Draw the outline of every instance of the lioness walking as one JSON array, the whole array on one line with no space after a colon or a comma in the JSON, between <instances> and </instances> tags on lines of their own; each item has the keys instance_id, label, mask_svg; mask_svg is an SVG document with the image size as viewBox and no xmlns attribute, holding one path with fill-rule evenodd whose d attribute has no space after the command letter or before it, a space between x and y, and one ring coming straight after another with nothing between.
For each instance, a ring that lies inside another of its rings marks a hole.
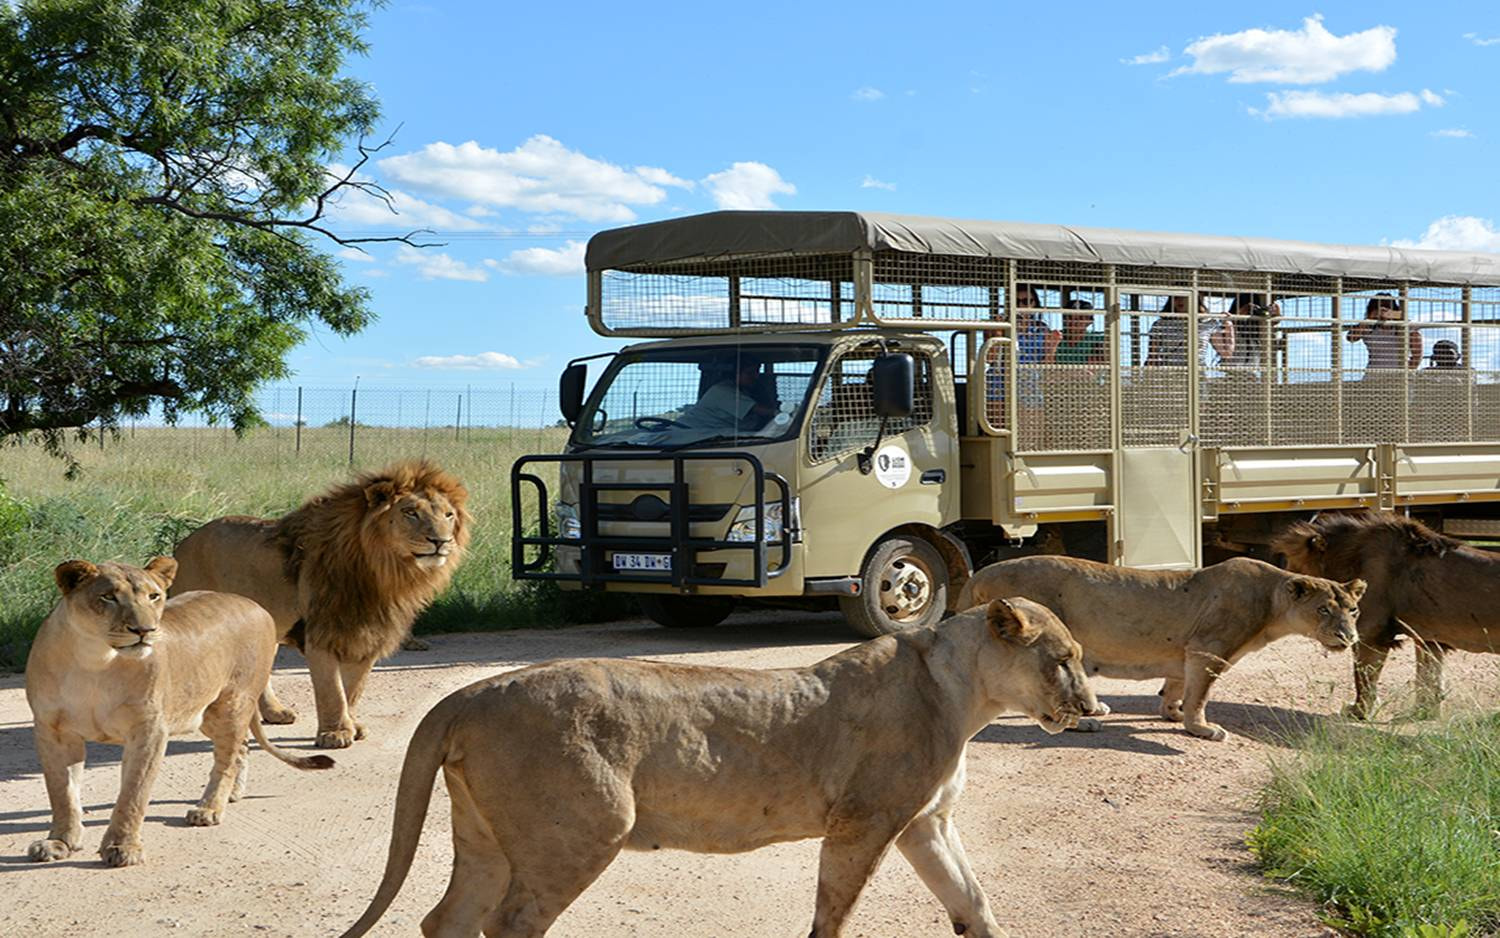
<instances>
[{"instance_id":1,"label":"lioness walking","mask_svg":"<svg viewBox=\"0 0 1500 938\"><path fill-rule=\"evenodd\" d=\"M198 591L165 599L177 565L171 558L157 557L141 568L115 563L64 562L54 570L63 597L41 626L26 663L26 696L35 718L35 742L53 812L49 836L30 845L27 856L36 861L61 860L82 847L81 786L86 741L123 744L121 788L98 852L109 867L143 862L140 828L168 737L200 731L214 742L214 764L203 798L186 813L189 825L218 825L227 802L239 799L246 784L246 731L271 755L299 769L326 769L335 764L328 756L292 757L266 740L255 708L271 672L278 641L270 614L243 596Z\"/></svg>"},{"instance_id":2,"label":"lioness walking","mask_svg":"<svg viewBox=\"0 0 1500 938\"><path fill-rule=\"evenodd\" d=\"M1342 584L1317 577L1295 575L1258 560L1237 557L1199 570L1143 570L1060 556L1034 556L996 563L979 570L964 588L959 605L964 609L999 596L1021 595L1043 604L1064 620L1084 651L1086 673L1129 679L1165 678L1160 713L1164 719L1183 722L1186 732L1211 740L1225 740L1228 732L1206 720L1205 705L1213 682L1246 654L1288 635L1304 635L1333 650L1344 650L1355 642L1360 599L1367 585L1359 578Z\"/></svg>"},{"instance_id":3,"label":"lioness walking","mask_svg":"<svg viewBox=\"0 0 1500 938\"><path fill-rule=\"evenodd\" d=\"M623 849L672 848L715 853L746 851L780 841L823 837L812 938L834 938L890 845L895 843L946 909L956 932L974 938L1004 936L965 857L951 814L963 787L965 743L1002 711L1017 709L1057 733L1096 704L1084 676L1080 649L1052 612L1018 598L959 615L941 626L877 638L805 668L761 671L616 660L565 660L524 668L472 684L440 701L416 728L399 783L389 860L376 897L345 938L366 934L394 899L413 860L437 770L442 767L452 803L455 861L447 893L421 924L427 936L539 937Z\"/></svg>"}]
</instances>

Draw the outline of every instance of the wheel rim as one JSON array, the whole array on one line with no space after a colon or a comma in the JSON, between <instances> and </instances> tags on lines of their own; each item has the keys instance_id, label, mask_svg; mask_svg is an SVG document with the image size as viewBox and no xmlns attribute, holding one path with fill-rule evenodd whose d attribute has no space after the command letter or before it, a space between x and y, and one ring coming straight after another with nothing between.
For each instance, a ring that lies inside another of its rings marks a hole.
<instances>
[{"instance_id":1,"label":"wheel rim","mask_svg":"<svg viewBox=\"0 0 1500 938\"><path fill-rule=\"evenodd\" d=\"M933 576L931 570L916 556L908 554L896 557L882 570L878 594L881 608L892 621L906 622L921 618L931 605L933 598Z\"/></svg>"}]
</instances>

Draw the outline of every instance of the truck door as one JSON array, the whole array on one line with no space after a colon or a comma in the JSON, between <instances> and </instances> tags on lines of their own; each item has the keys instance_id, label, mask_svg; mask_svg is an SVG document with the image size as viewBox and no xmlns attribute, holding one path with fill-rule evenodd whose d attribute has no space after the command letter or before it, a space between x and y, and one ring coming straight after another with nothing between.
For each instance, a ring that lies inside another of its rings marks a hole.
<instances>
[{"instance_id":1,"label":"truck door","mask_svg":"<svg viewBox=\"0 0 1500 938\"><path fill-rule=\"evenodd\" d=\"M1195 291L1121 286L1118 293L1118 368L1113 370L1118 408L1116 417L1115 526L1110 558L1125 565L1160 568L1183 568L1201 565L1202 554L1197 414L1205 357L1213 359L1205 347L1211 323L1196 311Z\"/></svg>"}]
</instances>

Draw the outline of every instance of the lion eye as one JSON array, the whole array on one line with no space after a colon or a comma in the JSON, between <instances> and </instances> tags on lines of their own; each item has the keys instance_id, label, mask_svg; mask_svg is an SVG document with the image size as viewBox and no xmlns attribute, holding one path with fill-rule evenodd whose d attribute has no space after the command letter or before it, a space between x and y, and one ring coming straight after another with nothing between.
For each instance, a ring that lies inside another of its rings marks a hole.
<instances>
[{"instance_id":1,"label":"lion eye","mask_svg":"<svg viewBox=\"0 0 1500 938\"><path fill-rule=\"evenodd\" d=\"M1332 614L1328 608L1324 607L1319 609L1319 614L1324 617L1327 617Z\"/></svg>"},{"instance_id":2,"label":"lion eye","mask_svg":"<svg viewBox=\"0 0 1500 938\"><path fill-rule=\"evenodd\" d=\"M407 517L414 518L418 517L418 513L415 509L409 508L404 508L403 512Z\"/></svg>"},{"instance_id":3,"label":"lion eye","mask_svg":"<svg viewBox=\"0 0 1500 938\"><path fill-rule=\"evenodd\" d=\"M454 511L448 511L445 516L445 517L450 519L456 516Z\"/></svg>"},{"instance_id":4,"label":"lion eye","mask_svg":"<svg viewBox=\"0 0 1500 938\"><path fill-rule=\"evenodd\" d=\"M112 593L100 594L99 599L106 603L113 604L117 602L115 595Z\"/></svg>"},{"instance_id":5,"label":"lion eye","mask_svg":"<svg viewBox=\"0 0 1500 938\"><path fill-rule=\"evenodd\" d=\"M161 594L158 592L153 592L148 595L148 597L152 602L157 601L161 599Z\"/></svg>"}]
</instances>

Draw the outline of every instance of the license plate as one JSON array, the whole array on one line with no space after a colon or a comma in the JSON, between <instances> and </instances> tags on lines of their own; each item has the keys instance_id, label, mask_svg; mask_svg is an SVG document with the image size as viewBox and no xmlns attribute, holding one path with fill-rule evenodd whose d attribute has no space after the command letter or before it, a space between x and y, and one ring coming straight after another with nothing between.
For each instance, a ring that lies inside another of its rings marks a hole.
<instances>
[{"instance_id":1,"label":"license plate","mask_svg":"<svg viewBox=\"0 0 1500 938\"><path fill-rule=\"evenodd\" d=\"M619 553L613 553L612 561L614 569L618 571L629 570L671 571L672 566L672 554L651 554Z\"/></svg>"}]
</instances>

